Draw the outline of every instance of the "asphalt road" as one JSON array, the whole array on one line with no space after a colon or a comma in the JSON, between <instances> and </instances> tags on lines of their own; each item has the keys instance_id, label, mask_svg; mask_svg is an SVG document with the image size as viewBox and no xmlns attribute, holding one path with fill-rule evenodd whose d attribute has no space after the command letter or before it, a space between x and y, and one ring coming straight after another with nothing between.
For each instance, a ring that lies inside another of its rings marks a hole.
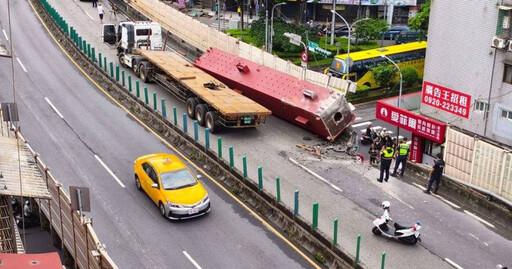
<instances>
[{"instance_id":1,"label":"asphalt road","mask_svg":"<svg viewBox=\"0 0 512 269\"><path fill-rule=\"evenodd\" d=\"M445 259L448 258L465 268L494 268L497 263L506 264L511 262L506 250L511 248L510 242L499 235L498 231L492 229L466 214L461 216L461 212L433 197L418 199L422 190L407 187L395 180L386 185L377 185L372 182L376 176L376 170L350 162L326 159L312 161L310 156L295 147L298 143L319 144L324 143L307 131L274 117L270 117L266 124L256 129L244 130L225 130L219 135L223 136L225 151L230 144L235 147L235 165L240 168L242 155L248 157L249 177L257 178L257 168L260 164L264 170L264 188L275 194L275 177L281 177L281 195L284 203L293 207L293 192L300 189L300 200L299 213L311 220L311 206L315 201L320 204L319 228L328 234L332 234L332 222L334 218L340 218L339 244L354 255L357 233L362 235L361 259L371 268L379 268L382 250L387 252L386 266L390 268L453 268ZM112 61L117 62L114 49L101 43L101 30L96 13L89 2L53 1L52 4L83 37ZM424 243L411 247L371 235L372 220L382 212L379 206L381 199L388 199L393 203L392 218L407 224L421 219L423 225L422 236ZM69 105L65 103L70 96L55 95L63 99L56 107L67 106L67 111L62 115L75 114L88 118L83 122L100 121L92 126L98 133L107 132L97 126L111 130L107 125L114 124L120 131L126 128L141 129L140 127L126 127L122 124L134 124L127 118L115 118L116 123L109 120L116 115L110 111L117 111L116 107L101 111L101 117L93 117L74 108L75 104ZM106 157L101 156L116 173L125 173L127 181L131 178L130 170L124 171L122 165L116 164L121 155L127 154L126 145L119 145L120 154L105 153ZM96 94L89 107L93 109L106 102L92 85L70 92L64 92L60 94L76 96ZM159 98L165 97L169 106L176 105L180 115L185 111L184 106L155 84L149 84L149 90L158 94ZM74 81L80 80L77 73L69 71L69 64L59 64L68 67L59 74ZM289 158L295 158L320 177L311 174L295 165ZM62 53L52 48L44 56L52 59ZM116 230L118 240L129 240L130 234ZM89 139L111 139L115 136L94 137L97 133L87 134ZM370 108L366 111L356 110L356 117L372 113ZM126 139L124 134L110 143L119 144ZM116 184L106 173L104 184ZM452 218L457 221L443 226L435 223L443 223ZM104 22L117 23L109 19L107 3L107 10ZM105 148L111 149L111 145L93 141ZM155 208L145 199L149 212ZM158 143L149 139L144 146ZM106 242L111 254L116 259L111 246ZM34 65L32 70L36 71L42 66ZM134 136L142 136L142 132L133 132ZM423 203L433 203L433 207L426 207ZM303 137L311 137L312 141L304 141ZM76 146L71 142L63 146ZM108 195L120 199L117 194ZM337 192L333 185L342 190ZM127 203L122 200L120 207ZM136 222L145 222L142 218ZM98 190L99 199L102 193ZM128 69L127 74L133 74ZM108 121L103 115L108 115ZM203 133L201 128L200 139Z\"/></svg>"},{"instance_id":2,"label":"asphalt road","mask_svg":"<svg viewBox=\"0 0 512 269\"><path fill-rule=\"evenodd\" d=\"M56 178L64 183L65 189L72 185L90 187L92 202L92 216L98 236L120 268L194 268L191 258L202 268L272 268L281 267L292 268L313 266L267 229L247 211L206 178L202 182L208 190L212 205L212 212L205 217L181 222L171 222L162 218L153 202L135 188L133 176L133 160L144 153L173 152L98 91L93 86L58 48L33 13L27 1L12 1L13 30L17 97L22 131L34 149L40 153ZM11 80L11 62L3 57L0 62L0 95L2 102L12 101ZM0 26L8 33L6 0L0 3ZM126 187L122 188L98 161L97 155L117 176Z\"/></svg>"}]
</instances>

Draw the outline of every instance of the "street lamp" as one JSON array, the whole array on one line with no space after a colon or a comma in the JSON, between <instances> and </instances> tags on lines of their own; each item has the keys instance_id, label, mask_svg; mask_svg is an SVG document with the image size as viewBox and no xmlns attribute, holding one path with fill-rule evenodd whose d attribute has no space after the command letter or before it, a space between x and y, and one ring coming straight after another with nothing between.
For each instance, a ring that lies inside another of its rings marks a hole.
<instances>
[{"instance_id":1,"label":"street lamp","mask_svg":"<svg viewBox=\"0 0 512 269\"><path fill-rule=\"evenodd\" d=\"M402 93L402 83L403 79L402 78L402 74L401 70L397 64L395 62L385 55L382 55L381 53L380 57L384 58L391 62L396 68L399 72L400 77L399 96L397 104L397 107L400 108L401 99ZM399 129L400 131L398 124L397 127L397 142L399 138Z\"/></svg>"},{"instance_id":2,"label":"street lamp","mask_svg":"<svg viewBox=\"0 0 512 269\"><path fill-rule=\"evenodd\" d=\"M270 37L270 41L268 53L272 53L273 45L273 34L274 36L273 27L273 15L274 9L278 6L287 4L285 3L287 2L284 2L274 5L271 11L271 22Z\"/></svg>"},{"instance_id":3,"label":"street lamp","mask_svg":"<svg viewBox=\"0 0 512 269\"><path fill-rule=\"evenodd\" d=\"M358 20L352 23L352 25L349 25L347 21L338 13L334 10L331 10L332 13L340 17L344 22L347 26L348 30L348 39L347 50L346 67L347 71L346 72L346 79L349 80L350 61L351 61L350 56L351 35L351 31L353 26L357 23L364 20L368 20L370 18L366 18Z\"/></svg>"}]
</instances>

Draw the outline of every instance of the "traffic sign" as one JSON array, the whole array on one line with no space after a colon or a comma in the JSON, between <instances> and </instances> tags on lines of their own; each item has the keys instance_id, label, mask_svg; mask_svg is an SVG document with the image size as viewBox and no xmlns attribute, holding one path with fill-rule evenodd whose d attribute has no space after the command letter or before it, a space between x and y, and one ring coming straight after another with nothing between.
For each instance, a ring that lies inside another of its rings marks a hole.
<instances>
[{"instance_id":1,"label":"traffic sign","mask_svg":"<svg viewBox=\"0 0 512 269\"><path fill-rule=\"evenodd\" d=\"M308 47L313 48L319 48L319 44L311 41L308 41Z\"/></svg>"},{"instance_id":2,"label":"traffic sign","mask_svg":"<svg viewBox=\"0 0 512 269\"><path fill-rule=\"evenodd\" d=\"M303 51L301 54L301 62L306 63L308 62L308 56L307 51Z\"/></svg>"}]
</instances>

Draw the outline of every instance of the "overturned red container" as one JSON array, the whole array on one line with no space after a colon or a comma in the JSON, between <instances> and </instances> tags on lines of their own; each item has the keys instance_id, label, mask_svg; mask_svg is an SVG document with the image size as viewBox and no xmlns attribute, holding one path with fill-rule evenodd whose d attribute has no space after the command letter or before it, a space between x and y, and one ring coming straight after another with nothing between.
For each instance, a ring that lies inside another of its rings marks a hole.
<instances>
[{"instance_id":1,"label":"overturned red container","mask_svg":"<svg viewBox=\"0 0 512 269\"><path fill-rule=\"evenodd\" d=\"M334 140L343 130L353 122L354 116L344 96L341 92L330 90L307 81L302 80L282 72L272 69L218 49L211 48L194 62L195 66L210 74L231 88L240 92L244 95L271 110L272 114L291 122L330 140Z\"/></svg>"}]
</instances>

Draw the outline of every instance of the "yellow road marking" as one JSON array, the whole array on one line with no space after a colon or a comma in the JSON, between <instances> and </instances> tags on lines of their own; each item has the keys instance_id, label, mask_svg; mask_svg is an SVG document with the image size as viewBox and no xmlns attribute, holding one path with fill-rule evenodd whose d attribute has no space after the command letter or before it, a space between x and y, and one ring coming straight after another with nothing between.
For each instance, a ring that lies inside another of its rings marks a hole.
<instances>
[{"instance_id":1,"label":"yellow road marking","mask_svg":"<svg viewBox=\"0 0 512 269\"><path fill-rule=\"evenodd\" d=\"M56 39L42 19L37 12L31 1L28 1L39 20L55 42L63 52L78 69L100 90L119 107L150 132L171 149L178 154L197 170L203 174L239 204L248 211L268 229L287 244L314 267L320 269L321 267L319 266L306 255L260 216L241 201L217 181L213 178L201 168L194 163L169 143L157 133L155 132L133 114L113 97L90 77L74 60L61 45Z\"/></svg>"}]
</instances>

